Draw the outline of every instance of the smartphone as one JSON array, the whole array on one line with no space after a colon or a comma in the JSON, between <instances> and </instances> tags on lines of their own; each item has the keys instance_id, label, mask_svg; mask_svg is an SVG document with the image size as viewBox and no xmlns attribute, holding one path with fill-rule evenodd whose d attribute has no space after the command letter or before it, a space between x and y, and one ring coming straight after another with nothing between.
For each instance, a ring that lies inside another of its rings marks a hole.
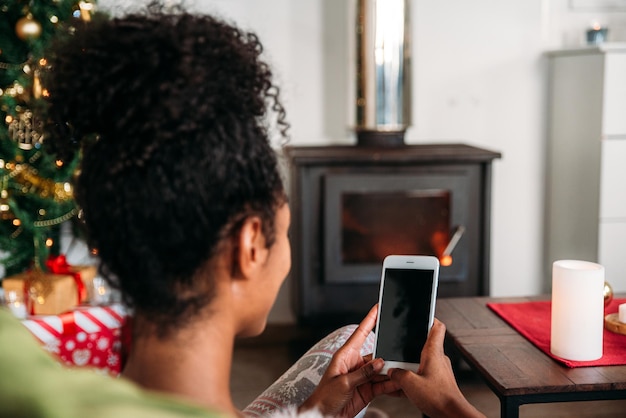
<instances>
[{"instance_id":1,"label":"smartphone","mask_svg":"<svg viewBox=\"0 0 626 418\"><path fill-rule=\"evenodd\" d=\"M439 260L432 256L402 255L390 255L385 258L383 263L379 295L374 356L385 360L385 366L381 373L386 375L388 368L400 368L414 371L418 370L421 352L433 323L439 275Z\"/></svg>"}]
</instances>

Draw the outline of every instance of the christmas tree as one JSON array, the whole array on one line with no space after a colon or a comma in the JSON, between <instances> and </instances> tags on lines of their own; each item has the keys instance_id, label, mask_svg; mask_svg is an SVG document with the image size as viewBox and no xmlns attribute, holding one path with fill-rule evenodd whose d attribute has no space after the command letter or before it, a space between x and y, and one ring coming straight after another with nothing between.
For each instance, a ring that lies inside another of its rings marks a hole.
<instances>
[{"instance_id":1,"label":"christmas tree","mask_svg":"<svg viewBox=\"0 0 626 418\"><path fill-rule=\"evenodd\" d=\"M0 4L0 222L0 262L4 267L7 276L33 268L45 269L45 262L49 255L58 252L59 228L61 224L75 217L77 213L70 182L78 163L78 155L63 161L47 151L43 145L46 138L43 119L39 117L47 92L40 80L41 71L46 67L45 49L54 37L71 30L74 24L90 20L94 5L93 1L59 0L3 0Z\"/></svg>"}]
</instances>

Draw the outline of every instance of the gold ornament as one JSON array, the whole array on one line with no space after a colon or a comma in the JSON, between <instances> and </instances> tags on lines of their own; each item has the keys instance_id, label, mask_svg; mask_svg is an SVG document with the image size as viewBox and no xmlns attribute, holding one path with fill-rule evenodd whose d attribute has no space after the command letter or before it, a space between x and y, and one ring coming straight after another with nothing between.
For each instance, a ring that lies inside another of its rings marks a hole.
<instances>
[{"instance_id":1,"label":"gold ornament","mask_svg":"<svg viewBox=\"0 0 626 418\"><path fill-rule=\"evenodd\" d=\"M34 98L37 99L41 98L43 93L42 90L42 86L40 78L39 70L35 70L33 77L32 93Z\"/></svg>"},{"instance_id":2,"label":"gold ornament","mask_svg":"<svg viewBox=\"0 0 626 418\"><path fill-rule=\"evenodd\" d=\"M604 305L605 307L609 305L613 299L614 295L613 290L611 286L608 282L604 281L604 289L603 293L604 299Z\"/></svg>"},{"instance_id":3,"label":"gold ornament","mask_svg":"<svg viewBox=\"0 0 626 418\"><path fill-rule=\"evenodd\" d=\"M42 28L40 23L34 19L32 14L28 13L25 17L23 17L16 22L15 30L16 34L20 39L25 41L38 38L42 32Z\"/></svg>"},{"instance_id":4,"label":"gold ornament","mask_svg":"<svg viewBox=\"0 0 626 418\"><path fill-rule=\"evenodd\" d=\"M25 150L30 150L39 145L43 140L43 135L36 129L38 123L31 110L25 109L18 113L16 118L7 119L8 125L8 135L13 141L17 143L19 148Z\"/></svg>"}]
</instances>

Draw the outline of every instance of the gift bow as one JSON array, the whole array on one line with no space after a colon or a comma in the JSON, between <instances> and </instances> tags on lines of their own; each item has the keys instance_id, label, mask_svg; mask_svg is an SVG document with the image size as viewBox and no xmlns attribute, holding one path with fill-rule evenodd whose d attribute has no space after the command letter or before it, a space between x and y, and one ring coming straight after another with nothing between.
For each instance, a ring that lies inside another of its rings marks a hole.
<instances>
[{"instance_id":1,"label":"gift bow","mask_svg":"<svg viewBox=\"0 0 626 418\"><path fill-rule=\"evenodd\" d=\"M65 255L62 254L57 256L50 256L46 262L46 266L52 273L57 274L64 274L69 275L73 277L75 281L77 289L78 305L80 305L83 301L87 299L86 289L84 284L81 278L80 272L76 271L71 271L70 266L67 262Z\"/></svg>"}]
</instances>

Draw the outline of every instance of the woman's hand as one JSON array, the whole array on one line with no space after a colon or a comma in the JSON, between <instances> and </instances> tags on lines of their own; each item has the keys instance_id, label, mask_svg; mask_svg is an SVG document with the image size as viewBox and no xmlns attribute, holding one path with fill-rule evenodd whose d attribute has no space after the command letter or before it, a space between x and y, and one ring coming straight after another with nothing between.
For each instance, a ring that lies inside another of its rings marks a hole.
<instances>
[{"instance_id":1,"label":"woman's hand","mask_svg":"<svg viewBox=\"0 0 626 418\"><path fill-rule=\"evenodd\" d=\"M385 364L382 359L371 359L371 355L364 357L360 354L361 347L376 324L377 306L374 306L343 346L335 354L315 391L300 407L300 411L316 408L325 416L347 417L352 418L380 394L396 392L400 389L396 384L391 382L386 376L378 374Z\"/></svg>"},{"instance_id":2,"label":"woman's hand","mask_svg":"<svg viewBox=\"0 0 626 418\"><path fill-rule=\"evenodd\" d=\"M485 417L468 402L458 387L449 359L445 354L443 348L445 333L445 325L436 319L421 354L420 365L417 374L410 371L399 369L390 369L389 374L391 381L396 383L404 392L407 397L425 414L431 417L472 417Z\"/></svg>"}]
</instances>

